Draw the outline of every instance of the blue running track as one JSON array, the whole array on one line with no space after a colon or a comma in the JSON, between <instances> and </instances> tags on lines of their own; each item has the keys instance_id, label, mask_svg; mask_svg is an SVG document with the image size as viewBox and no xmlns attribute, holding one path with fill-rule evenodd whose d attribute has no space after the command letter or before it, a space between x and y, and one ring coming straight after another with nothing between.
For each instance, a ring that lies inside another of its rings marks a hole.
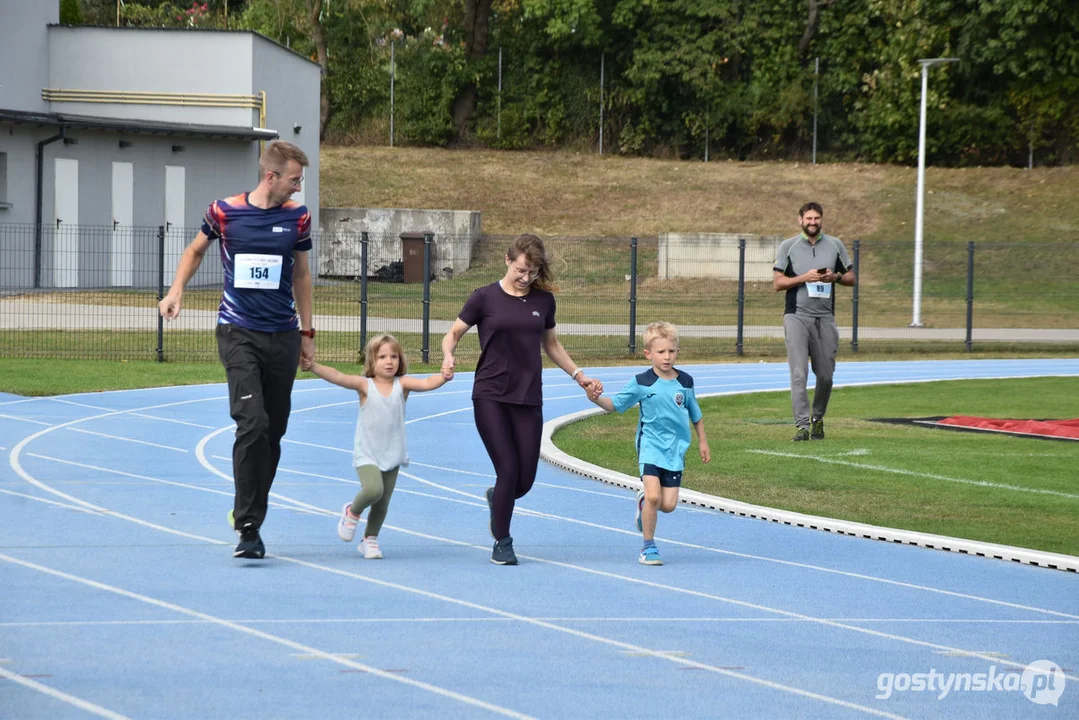
<instances>
[{"instance_id":1,"label":"blue running track","mask_svg":"<svg viewBox=\"0 0 1079 720\"><path fill-rule=\"evenodd\" d=\"M269 554L263 562L231 559L236 537L228 527L232 430L224 385L177 387L44 398L0 397L0 445L7 460L0 472L0 718L489 718L840 718L844 717L1079 718L1079 574L813 531L684 506L661 523L659 540L666 566L638 566L633 494L542 464L535 489L519 503L512 528L520 566L492 566L484 489L493 482L492 469L472 422L468 373L437 391L413 395L408 404L411 465L403 471L381 539L385 560L369 561L335 536L336 515L357 489L350 461L357 395L315 379L297 382L290 428L263 535ZM836 385L1079 374L1079 359L841 363ZM693 365L700 394L787 389L786 364ZM545 374L546 419L591 407L582 393L561 372ZM590 370L613 391L639 368ZM1060 675L1033 675L1027 665L1044 660L1061 667Z\"/></svg>"}]
</instances>

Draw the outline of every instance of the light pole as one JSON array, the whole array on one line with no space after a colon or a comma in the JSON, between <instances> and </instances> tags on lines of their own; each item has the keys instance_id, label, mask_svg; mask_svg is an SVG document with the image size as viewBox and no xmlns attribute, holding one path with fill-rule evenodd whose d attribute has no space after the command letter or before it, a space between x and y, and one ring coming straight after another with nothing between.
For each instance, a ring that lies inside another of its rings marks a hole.
<instances>
[{"instance_id":1,"label":"light pole","mask_svg":"<svg viewBox=\"0 0 1079 720\"><path fill-rule=\"evenodd\" d=\"M913 292L913 317L910 327L922 327L921 314L923 249L923 227L924 205L926 118L928 71L930 66L943 63L958 62L958 58L919 59L921 66L921 92L919 138L915 232L915 246Z\"/></svg>"}]
</instances>

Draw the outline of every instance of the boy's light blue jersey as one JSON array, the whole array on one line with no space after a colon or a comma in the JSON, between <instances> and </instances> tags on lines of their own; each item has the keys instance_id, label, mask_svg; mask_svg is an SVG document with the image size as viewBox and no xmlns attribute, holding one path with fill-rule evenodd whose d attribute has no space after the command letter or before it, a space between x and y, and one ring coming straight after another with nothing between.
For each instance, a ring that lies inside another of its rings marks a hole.
<instances>
[{"instance_id":1,"label":"boy's light blue jersey","mask_svg":"<svg viewBox=\"0 0 1079 720\"><path fill-rule=\"evenodd\" d=\"M643 472L643 464L652 464L671 471L684 470L684 456L691 443L690 423L695 423L701 419L702 413L696 399L693 378L685 372L676 369L677 377L669 380L661 378L650 368L636 376L611 399L616 412L623 413L638 402L640 406L640 419L636 435L638 460Z\"/></svg>"}]
</instances>

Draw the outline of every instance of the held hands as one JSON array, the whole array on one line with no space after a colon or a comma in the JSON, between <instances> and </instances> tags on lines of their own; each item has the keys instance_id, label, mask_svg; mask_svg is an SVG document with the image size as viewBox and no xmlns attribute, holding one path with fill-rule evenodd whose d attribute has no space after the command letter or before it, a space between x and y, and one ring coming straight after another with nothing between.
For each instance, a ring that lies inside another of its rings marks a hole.
<instances>
[{"instance_id":1,"label":"held hands","mask_svg":"<svg viewBox=\"0 0 1079 720\"><path fill-rule=\"evenodd\" d=\"M597 379L592 379L585 376L583 372L577 375L576 380L579 386L585 390L590 401L595 402L603 392L603 385L601 381Z\"/></svg>"},{"instance_id":2,"label":"held hands","mask_svg":"<svg viewBox=\"0 0 1079 720\"><path fill-rule=\"evenodd\" d=\"M308 370L315 364L315 346L314 339L306 336L301 336L301 343L300 366L302 370Z\"/></svg>"},{"instance_id":3,"label":"held hands","mask_svg":"<svg viewBox=\"0 0 1079 720\"><path fill-rule=\"evenodd\" d=\"M455 372L455 357L447 353L444 357L441 369L441 374L447 381L452 380Z\"/></svg>"}]
</instances>

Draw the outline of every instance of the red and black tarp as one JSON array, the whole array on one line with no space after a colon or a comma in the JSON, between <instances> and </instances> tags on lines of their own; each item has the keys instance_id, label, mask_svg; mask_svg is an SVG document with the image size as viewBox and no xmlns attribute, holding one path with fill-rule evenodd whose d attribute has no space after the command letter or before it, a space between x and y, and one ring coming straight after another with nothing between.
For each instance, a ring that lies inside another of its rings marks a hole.
<instances>
[{"instance_id":1,"label":"red and black tarp","mask_svg":"<svg viewBox=\"0 0 1079 720\"><path fill-rule=\"evenodd\" d=\"M956 415L919 418L896 418L878 419L882 422L905 423L937 428L981 432L986 432L1041 439L1068 440L1079 440L1079 419L1006 419Z\"/></svg>"}]
</instances>

